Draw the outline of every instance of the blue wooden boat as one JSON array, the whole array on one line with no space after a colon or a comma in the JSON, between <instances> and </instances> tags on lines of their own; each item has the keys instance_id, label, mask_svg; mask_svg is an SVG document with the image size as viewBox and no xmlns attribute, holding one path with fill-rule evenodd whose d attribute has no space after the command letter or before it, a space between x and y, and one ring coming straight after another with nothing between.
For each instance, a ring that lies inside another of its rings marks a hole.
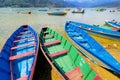
<instances>
[{"instance_id":1,"label":"blue wooden boat","mask_svg":"<svg viewBox=\"0 0 120 80\"><path fill-rule=\"evenodd\" d=\"M39 39L38 35L31 27L27 25L24 25L22 26L15 31L8 39L2 49L0 55L0 80L32 80L35 68L38 52L39 44Z\"/></svg>"},{"instance_id":2,"label":"blue wooden boat","mask_svg":"<svg viewBox=\"0 0 120 80\"><path fill-rule=\"evenodd\" d=\"M114 21L105 21L105 23L113 27L118 28L120 29L120 23L117 22L113 20Z\"/></svg>"},{"instance_id":3,"label":"blue wooden boat","mask_svg":"<svg viewBox=\"0 0 120 80\"><path fill-rule=\"evenodd\" d=\"M76 26L77 26L82 29L93 34L94 34L105 37L113 39L120 40L120 32L106 29L101 28L93 25L85 24L83 23L70 21L70 23L75 25Z\"/></svg>"},{"instance_id":4,"label":"blue wooden boat","mask_svg":"<svg viewBox=\"0 0 120 80\"><path fill-rule=\"evenodd\" d=\"M54 12L49 12L46 14L51 15L66 15L68 13L61 11L56 11Z\"/></svg>"},{"instance_id":5,"label":"blue wooden boat","mask_svg":"<svg viewBox=\"0 0 120 80\"><path fill-rule=\"evenodd\" d=\"M99 65L109 69L114 72L118 73L119 75L120 71L120 64L117 60L112 57L113 56L109 54L101 45L90 36L82 29L75 25L70 22L67 22L65 26L65 30L68 35L77 45L82 53L84 53L84 56L85 54L88 58L93 59L91 60L96 62L94 63L97 63Z\"/></svg>"}]
</instances>

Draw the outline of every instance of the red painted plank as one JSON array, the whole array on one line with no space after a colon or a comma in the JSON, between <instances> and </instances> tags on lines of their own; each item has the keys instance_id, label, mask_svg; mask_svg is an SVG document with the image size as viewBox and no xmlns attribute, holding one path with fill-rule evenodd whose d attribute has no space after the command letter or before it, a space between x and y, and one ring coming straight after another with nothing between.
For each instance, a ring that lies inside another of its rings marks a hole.
<instances>
[{"instance_id":1,"label":"red painted plank","mask_svg":"<svg viewBox=\"0 0 120 80\"><path fill-rule=\"evenodd\" d=\"M16 43L14 42L19 42L27 40L31 40L34 39L35 41L35 38L33 37L29 38L26 38L18 40L15 40L12 42Z\"/></svg>"},{"instance_id":2,"label":"red painted plank","mask_svg":"<svg viewBox=\"0 0 120 80\"><path fill-rule=\"evenodd\" d=\"M62 41L58 40L54 40L54 41L44 43L43 46L48 46L60 43Z\"/></svg>"},{"instance_id":3,"label":"red painted plank","mask_svg":"<svg viewBox=\"0 0 120 80\"><path fill-rule=\"evenodd\" d=\"M103 80L98 76L97 76L92 80Z\"/></svg>"},{"instance_id":4,"label":"red painted plank","mask_svg":"<svg viewBox=\"0 0 120 80\"><path fill-rule=\"evenodd\" d=\"M28 80L28 75L25 76L17 79L18 80Z\"/></svg>"},{"instance_id":5,"label":"red painted plank","mask_svg":"<svg viewBox=\"0 0 120 80\"><path fill-rule=\"evenodd\" d=\"M65 54L69 51L67 50L63 50L58 52L56 52L48 55L51 57L54 57L59 56L63 54Z\"/></svg>"},{"instance_id":6,"label":"red painted plank","mask_svg":"<svg viewBox=\"0 0 120 80\"><path fill-rule=\"evenodd\" d=\"M66 73L65 72L65 76L69 79L67 80L82 80L82 77L83 75L79 67L77 67L72 70Z\"/></svg>"},{"instance_id":7,"label":"red painted plank","mask_svg":"<svg viewBox=\"0 0 120 80\"><path fill-rule=\"evenodd\" d=\"M23 34L27 32L32 32L30 31L23 31L25 32L21 32L18 34Z\"/></svg>"},{"instance_id":8,"label":"red painted plank","mask_svg":"<svg viewBox=\"0 0 120 80\"><path fill-rule=\"evenodd\" d=\"M16 48L21 48L26 46L35 45L35 42L32 42L28 44L24 44L19 46L12 47L11 50L18 49Z\"/></svg>"},{"instance_id":9,"label":"red painted plank","mask_svg":"<svg viewBox=\"0 0 120 80\"><path fill-rule=\"evenodd\" d=\"M33 34L27 34L25 35L26 34L18 36L16 37L19 38L23 36L33 36Z\"/></svg>"},{"instance_id":10,"label":"red painted plank","mask_svg":"<svg viewBox=\"0 0 120 80\"><path fill-rule=\"evenodd\" d=\"M10 56L9 59L9 60L13 60L27 56L35 53L35 50L32 50L32 51L20 54L14 56Z\"/></svg>"},{"instance_id":11,"label":"red painted plank","mask_svg":"<svg viewBox=\"0 0 120 80\"><path fill-rule=\"evenodd\" d=\"M111 29L116 31L120 29L118 28L117 28L114 27Z\"/></svg>"}]
</instances>

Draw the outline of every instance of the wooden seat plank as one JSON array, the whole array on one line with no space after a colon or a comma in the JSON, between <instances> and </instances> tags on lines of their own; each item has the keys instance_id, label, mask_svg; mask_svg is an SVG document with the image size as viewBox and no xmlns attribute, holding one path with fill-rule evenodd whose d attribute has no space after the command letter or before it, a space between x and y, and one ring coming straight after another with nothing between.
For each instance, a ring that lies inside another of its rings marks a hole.
<instances>
[{"instance_id":1,"label":"wooden seat plank","mask_svg":"<svg viewBox=\"0 0 120 80\"><path fill-rule=\"evenodd\" d=\"M18 80L28 80L28 75L22 77L17 79Z\"/></svg>"},{"instance_id":2,"label":"wooden seat plank","mask_svg":"<svg viewBox=\"0 0 120 80\"><path fill-rule=\"evenodd\" d=\"M61 51L50 54L49 55L51 58L62 55L63 54L65 54L69 51L67 50L63 50Z\"/></svg>"},{"instance_id":3,"label":"wooden seat plank","mask_svg":"<svg viewBox=\"0 0 120 80\"><path fill-rule=\"evenodd\" d=\"M82 80L82 77L83 75L79 67L77 67L72 70L66 73L65 74L66 77L70 80Z\"/></svg>"},{"instance_id":4,"label":"wooden seat plank","mask_svg":"<svg viewBox=\"0 0 120 80\"><path fill-rule=\"evenodd\" d=\"M48 39L49 38L53 38L55 36L52 35L48 35L50 36L43 36L43 38Z\"/></svg>"},{"instance_id":5,"label":"wooden seat plank","mask_svg":"<svg viewBox=\"0 0 120 80\"><path fill-rule=\"evenodd\" d=\"M19 34L23 34L27 32L30 32L31 34L31 31L22 31L24 32L20 32Z\"/></svg>"},{"instance_id":6,"label":"wooden seat plank","mask_svg":"<svg viewBox=\"0 0 120 80\"><path fill-rule=\"evenodd\" d=\"M21 58L35 53L35 50L31 50L33 51L27 52L13 56L11 56L10 55L9 60L13 60Z\"/></svg>"},{"instance_id":7,"label":"wooden seat plank","mask_svg":"<svg viewBox=\"0 0 120 80\"><path fill-rule=\"evenodd\" d=\"M26 46L35 45L35 42L32 42L28 44L24 44L19 46L12 47L11 50L18 49L16 48L21 48Z\"/></svg>"},{"instance_id":8,"label":"wooden seat plank","mask_svg":"<svg viewBox=\"0 0 120 80\"><path fill-rule=\"evenodd\" d=\"M16 37L19 38L24 36L28 37L26 36L33 36L33 34L28 34L24 35L20 35Z\"/></svg>"},{"instance_id":9,"label":"wooden seat plank","mask_svg":"<svg viewBox=\"0 0 120 80\"><path fill-rule=\"evenodd\" d=\"M62 41L58 40L54 40L54 41L44 43L43 46L48 46L60 43Z\"/></svg>"},{"instance_id":10,"label":"wooden seat plank","mask_svg":"<svg viewBox=\"0 0 120 80\"><path fill-rule=\"evenodd\" d=\"M31 40L36 38L32 37L30 38L26 38L18 40L14 40L13 42L15 43L16 42L21 42L27 40Z\"/></svg>"},{"instance_id":11,"label":"wooden seat plank","mask_svg":"<svg viewBox=\"0 0 120 80\"><path fill-rule=\"evenodd\" d=\"M46 31L45 30L44 34L48 34L50 32Z\"/></svg>"}]
</instances>

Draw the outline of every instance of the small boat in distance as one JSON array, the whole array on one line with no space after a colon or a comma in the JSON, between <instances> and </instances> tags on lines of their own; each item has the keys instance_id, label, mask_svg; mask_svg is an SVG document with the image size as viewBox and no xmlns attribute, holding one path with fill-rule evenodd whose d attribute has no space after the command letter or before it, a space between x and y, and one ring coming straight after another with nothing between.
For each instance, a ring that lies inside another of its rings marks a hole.
<instances>
[{"instance_id":1,"label":"small boat in distance","mask_svg":"<svg viewBox=\"0 0 120 80\"><path fill-rule=\"evenodd\" d=\"M30 11L26 12L20 11L18 11L17 14L21 14L19 13L24 14L32 14L32 12Z\"/></svg>"},{"instance_id":2,"label":"small boat in distance","mask_svg":"<svg viewBox=\"0 0 120 80\"><path fill-rule=\"evenodd\" d=\"M51 15L55 15L62 16L67 14L67 12L57 11L53 11L55 12L49 12L46 14Z\"/></svg>"},{"instance_id":3,"label":"small boat in distance","mask_svg":"<svg viewBox=\"0 0 120 80\"><path fill-rule=\"evenodd\" d=\"M84 13L86 11L83 9L76 9L71 12L73 13Z\"/></svg>"},{"instance_id":4,"label":"small boat in distance","mask_svg":"<svg viewBox=\"0 0 120 80\"><path fill-rule=\"evenodd\" d=\"M93 34L100 35L98 36L106 37L112 39L120 40L120 32L111 30L104 29L99 27L96 27L96 26L83 23L71 21L71 24L73 24L77 26L80 26L78 27L84 30Z\"/></svg>"},{"instance_id":5,"label":"small boat in distance","mask_svg":"<svg viewBox=\"0 0 120 80\"><path fill-rule=\"evenodd\" d=\"M46 9L40 9L37 11L49 11Z\"/></svg>"},{"instance_id":6,"label":"small boat in distance","mask_svg":"<svg viewBox=\"0 0 120 80\"><path fill-rule=\"evenodd\" d=\"M97 8L96 11L102 12L106 10L105 8Z\"/></svg>"},{"instance_id":7,"label":"small boat in distance","mask_svg":"<svg viewBox=\"0 0 120 80\"><path fill-rule=\"evenodd\" d=\"M0 80L32 80L33 78L33 76L36 64L38 52L39 46L39 39L38 35L31 27L27 25L24 25L22 26L15 31L8 39L2 49L0 55Z\"/></svg>"},{"instance_id":8,"label":"small boat in distance","mask_svg":"<svg viewBox=\"0 0 120 80\"><path fill-rule=\"evenodd\" d=\"M111 70L112 71L116 73L120 74L120 63L113 57L96 41L90 36L81 28L78 27L80 26L73 24L75 23L69 22L67 22L65 26L65 30L67 34L71 39L72 40L78 45L80 50L84 55L90 59L92 58L92 61L98 64L99 65Z\"/></svg>"},{"instance_id":9,"label":"small boat in distance","mask_svg":"<svg viewBox=\"0 0 120 80\"><path fill-rule=\"evenodd\" d=\"M116 22L115 20L110 21L106 20L105 23L113 27L120 29L120 22Z\"/></svg>"},{"instance_id":10,"label":"small boat in distance","mask_svg":"<svg viewBox=\"0 0 120 80\"><path fill-rule=\"evenodd\" d=\"M101 79L96 73L93 69L91 69L90 65L86 62L73 46L62 36L55 31L47 27L43 27L41 30L40 35L40 47L43 53L43 54L52 67L52 68L56 70L59 75L61 76L61 80L101 80Z\"/></svg>"}]
</instances>

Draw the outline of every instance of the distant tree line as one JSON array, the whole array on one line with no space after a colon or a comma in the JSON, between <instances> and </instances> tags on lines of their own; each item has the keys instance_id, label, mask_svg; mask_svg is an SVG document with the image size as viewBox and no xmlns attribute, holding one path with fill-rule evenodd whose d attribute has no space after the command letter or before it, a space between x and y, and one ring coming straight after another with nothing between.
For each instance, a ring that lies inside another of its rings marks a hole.
<instances>
[{"instance_id":1,"label":"distant tree line","mask_svg":"<svg viewBox=\"0 0 120 80\"><path fill-rule=\"evenodd\" d=\"M0 0L0 7L64 7L68 6L68 7L72 5L68 4L67 4L62 0Z\"/></svg>"},{"instance_id":2,"label":"distant tree line","mask_svg":"<svg viewBox=\"0 0 120 80\"><path fill-rule=\"evenodd\" d=\"M36 0L0 0L0 7L30 7L34 6L35 3L33 2Z\"/></svg>"}]
</instances>

